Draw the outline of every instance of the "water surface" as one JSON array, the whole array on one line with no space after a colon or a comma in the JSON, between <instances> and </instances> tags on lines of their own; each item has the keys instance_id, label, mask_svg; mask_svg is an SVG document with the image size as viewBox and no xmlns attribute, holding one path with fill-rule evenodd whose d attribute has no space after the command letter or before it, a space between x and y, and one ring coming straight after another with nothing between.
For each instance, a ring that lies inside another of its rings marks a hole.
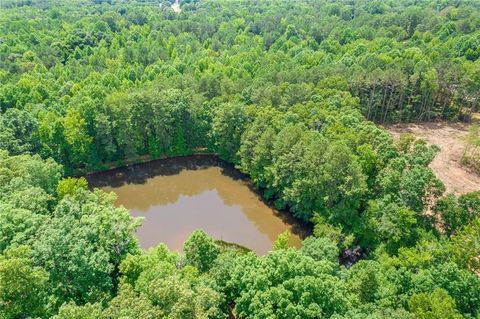
<instances>
[{"instance_id":1,"label":"water surface","mask_svg":"<svg viewBox=\"0 0 480 319\"><path fill-rule=\"evenodd\" d=\"M215 238L241 245L253 250L259 254L263 254L270 250L273 242L279 234L288 229L292 232L289 245L298 247L301 243L301 238L306 231L302 226L292 220L287 213L280 213L265 203L255 191L248 180L230 165L212 156L189 156L158 160L143 164L92 174L86 177L91 187L99 187L106 191L114 191L118 196L116 205L122 205L131 211L132 216L145 216L144 221L136 233L143 248L148 248L162 242L166 243L171 250L181 250L183 243L195 229L202 229Z\"/></svg>"}]
</instances>

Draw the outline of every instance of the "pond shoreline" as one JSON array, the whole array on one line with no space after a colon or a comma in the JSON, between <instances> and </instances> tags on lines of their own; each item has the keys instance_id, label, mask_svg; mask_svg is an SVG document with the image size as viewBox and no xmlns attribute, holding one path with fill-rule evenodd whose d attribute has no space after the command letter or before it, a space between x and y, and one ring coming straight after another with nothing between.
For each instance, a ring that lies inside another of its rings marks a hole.
<instances>
[{"instance_id":1,"label":"pond shoreline","mask_svg":"<svg viewBox=\"0 0 480 319\"><path fill-rule=\"evenodd\" d=\"M302 240L311 235L313 231L313 224L301 220L297 218L288 210L278 210L274 205L272 200L266 200L263 196L263 190L258 188L253 182L248 175L238 170L233 164L220 159L218 155L213 153L201 153L192 155L176 156L145 160L142 162L137 162L100 171L93 171L83 175L89 182L90 188L115 188L122 187L128 184L135 185L143 185L153 178L160 176L174 176L180 174L183 170L193 171L210 167L219 167L224 175L241 183L251 191L258 200L262 202L272 210L274 215L284 223L288 225L292 234L301 238ZM233 244L238 245L238 243L233 242Z\"/></svg>"},{"instance_id":2,"label":"pond shoreline","mask_svg":"<svg viewBox=\"0 0 480 319\"><path fill-rule=\"evenodd\" d=\"M108 162L104 164L99 168L89 169L81 168L83 169L75 169L72 174L69 175L72 177L83 177L101 172L105 172L137 165L145 164L151 162L159 160L163 160L173 158L181 158L193 156L218 156L218 154L214 152L204 151L195 151L189 154L177 155L162 155L158 157L153 157L150 155L140 155L135 157L131 157L126 159Z\"/></svg>"}]
</instances>

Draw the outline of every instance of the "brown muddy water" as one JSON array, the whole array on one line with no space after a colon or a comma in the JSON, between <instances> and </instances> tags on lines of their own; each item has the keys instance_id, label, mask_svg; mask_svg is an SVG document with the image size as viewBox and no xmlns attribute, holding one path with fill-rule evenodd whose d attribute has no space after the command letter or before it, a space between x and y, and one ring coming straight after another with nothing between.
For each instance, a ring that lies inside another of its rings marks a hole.
<instances>
[{"instance_id":1,"label":"brown muddy water","mask_svg":"<svg viewBox=\"0 0 480 319\"><path fill-rule=\"evenodd\" d=\"M86 177L91 187L115 192L118 197L116 204L121 205L130 210L132 216L145 216L142 226L137 229L136 234L142 247L148 248L163 242L172 250L181 250L183 243L195 229L202 229L216 239L244 246L262 255L269 251L278 235L287 229L291 231L290 245L297 247L301 246L301 241L308 233L308 228L297 222L287 212L280 213L264 202L246 177L229 164L225 163L214 156L193 156L169 158L112 170L91 174Z\"/></svg>"}]
</instances>

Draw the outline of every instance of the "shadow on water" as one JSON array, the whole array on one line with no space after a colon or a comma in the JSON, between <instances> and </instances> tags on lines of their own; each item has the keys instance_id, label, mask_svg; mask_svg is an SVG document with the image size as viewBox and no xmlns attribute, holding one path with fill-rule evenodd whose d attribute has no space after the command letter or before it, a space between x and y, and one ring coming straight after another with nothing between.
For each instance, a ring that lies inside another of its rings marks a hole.
<instances>
[{"instance_id":1,"label":"shadow on water","mask_svg":"<svg viewBox=\"0 0 480 319\"><path fill-rule=\"evenodd\" d=\"M190 156L185 156L173 157L162 159L153 160L145 163L134 164L127 166L103 171L91 173L85 176L89 183L90 187L95 188L109 187L116 188L128 184L144 184L147 180L157 176L170 176L179 174L182 170L195 170L204 169L213 166L225 167L225 171L233 171L225 174L233 178L242 178L237 173L233 172L235 169L232 164L228 169L229 164L224 162L214 155L194 155Z\"/></svg>"},{"instance_id":2,"label":"shadow on water","mask_svg":"<svg viewBox=\"0 0 480 319\"><path fill-rule=\"evenodd\" d=\"M137 233L144 248L154 244L157 240L173 242L170 246L177 246L185 240L186 234L196 227L215 232L219 239L229 238L230 242L249 245L258 252L263 253L285 226L294 234L292 239L297 247L302 239L311 234L312 226L293 217L291 213L274 209L272 203L263 199L262 193L245 174L236 169L232 164L225 162L213 155L195 155L190 156L161 159L148 162L90 174L86 176L91 188L101 188L108 191L115 191L119 197L117 204L123 205L130 210L134 216L147 216L147 219ZM264 240L269 237L270 244ZM253 229L258 229L259 233Z\"/></svg>"}]
</instances>

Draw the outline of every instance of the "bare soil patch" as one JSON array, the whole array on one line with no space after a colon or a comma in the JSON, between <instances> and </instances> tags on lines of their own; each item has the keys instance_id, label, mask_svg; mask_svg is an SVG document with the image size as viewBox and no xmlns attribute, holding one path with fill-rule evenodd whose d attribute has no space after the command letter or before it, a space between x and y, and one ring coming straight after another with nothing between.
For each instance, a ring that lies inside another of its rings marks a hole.
<instances>
[{"instance_id":1,"label":"bare soil patch","mask_svg":"<svg viewBox=\"0 0 480 319\"><path fill-rule=\"evenodd\" d=\"M181 12L181 9L179 0L177 0L171 5L171 9L172 8L174 12L179 13Z\"/></svg>"},{"instance_id":2,"label":"bare soil patch","mask_svg":"<svg viewBox=\"0 0 480 319\"><path fill-rule=\"evenodd\" d=\"M447 192L458 194L457 195L480 190L480 176L468 168L461 165L461 161L462 155L465 149L465 143L464 139L468 133L469 124L463 123L422 123L418 124L397 124L386 127L396 139L403 133L412 133L417 137L423 139L429 143L434 144L440 147L440 151L430 165L431 168L439 179L445 184Z\"/></svg>"}]
</instances>

